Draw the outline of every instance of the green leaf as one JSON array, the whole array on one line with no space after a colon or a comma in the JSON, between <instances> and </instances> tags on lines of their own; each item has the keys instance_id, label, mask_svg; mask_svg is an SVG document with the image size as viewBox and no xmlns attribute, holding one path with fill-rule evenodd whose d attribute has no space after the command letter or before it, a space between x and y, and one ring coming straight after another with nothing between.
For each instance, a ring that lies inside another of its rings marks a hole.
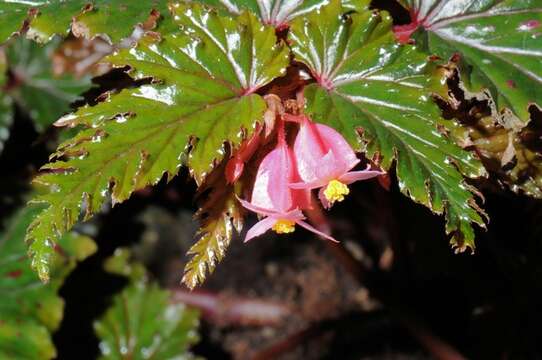
<instances>
[{"instance_id":1,"label":"green leaf","mask_svg":"<svg viewBox=\"0 0 542 360\"><path fill-rule=\"evenodd\" d=\"M497 103L500 112L507 108L512 109L518 117L524 121L529 119L529 106L534 103L542 107L542 3L538 0L509 0L501 1L493 0L465 1L429 0L408 0L404 2L412 13L417 14L417 19L423 19L421 26L425 29L419 39L423 38L430 51L446 59L458 51L472 68L470 79L470 87L472 91L479 91L483 88L489 89Z\"/></svg>"},{"instance_id":2,"label":"green leaf","mask_svg":"<svg viewBox=\"0 0 542 360\"><path fill-rule=\"evenodd\" d=\"M56 351L53 345L50 333L58 328L63 315L63 301L56 293L67 276L73 269L78 261L82 260L95 252L96 247L93 241L89 238L71 233L67 234L60 239L56 248L52 269L52 281L46 285L42 284L36 274L31 270L24 239L26 228L41 209L34 207L28 207L15 215L11 220L6 231L0 238L0 359L49 359L56 356Z\"/></svg>"},{"instance_id":3,"label":"green leaf","mask_svg":"<svg viewBox=\"0 0 542 360\"><path fill-rule=\"evenodd\" d=\"M90 76L76 78L70 74L59 76L53 75L52 57L53 53L60 43L60 39L56 39L45 46L41 46L29 40L19 37L8 47L6 53L10 70L15 78L16 85L9 89L9 94L23 111L27 112L34 121L35 126L38 131L42 131L47 128L62 115L71 111L70 104L79 99L79 95L88 90L91 86Z\"/></svg>"},{"instance_id":4,"label":"green leaf","mask_svg":"<svg viewBox=\"0 0 542 360\"><path fill-rule=\"evenodd\" d=\"M162 13L167 13L166 0L139 1L83 0L36 0L32 1L20 0L0 0L0 43L4 42L15 33L19 32L25 20L29 21L28 37L41 42L47 42L55 35L66 36L71 29L77 35L83 35L89 38L99 35L114 43L130 36L135 26L155 17L152 11L156 10Z\"/></svg>"},{"instance_id":5,"label":"green leaf","mask_svg":"<svg viewBox=\"0 0 542 360\"><path fill-rule=\"evenodd\" d=\"M23 23L28 17L28 12L31 8L27 1L23 0L17 1L0 0L0 44L4 43L9 38L20 31L23 27Z\"/></svg>"},{"instance_id":6,"label":"green leaf","mask_svg":"<svg viewBox=\"0 0 542 360\"><path fill-rule=\"evenodd\" d=\"M255 14L258 14L263 23L271 25L280 28L287 25L295 18L305 14L326 4L329 0L308 0L304 1L294 0L202 0L198 2L204 3L233 14L240 14L243 10L248 10ZM368 9L370 2L369 0L344 0L343 7L350 9L363 10Z\"/></svg>"},{"instance_id":7,"label":"green leaf","mask_svg":"<svg viewBox=\"0 0 542 360\"><path fill-rule=\"evenodd\" d=\"M60 146L54 157L64 158L44 166L45 173L37 178L37 182L50 186L52 192L34 199L50 206L37 217L28 232L34 267L45 281L48 276L48 266L52 245L60 234L68 230L78 220L81 210L87 219L102 207L110 188L114 204L123 201L135 190L157 183L166 173L169 179L176 175L181 165L187 165L198 183L202 182L206 175L223 156L225 141L236 147L244 139L244 133L249 137L256 123L261 120L266 108L265 100L253 92L284 72L289 60L288 49L282 44L277 44L273 28L263 26L253 15L246 13L236 18L223 17L199 5L174 4L172 10L180 29L159 39L151 34L142 39L136 48L122 50L107 60L118 66L130 65L135 79L150 77L155 81L151 84L113 94L96 106L82 108L74 114L62 118L57 124L82 125L88 128Z\"/></svg>"},{"instance_id":8,"label":"green leaf","mask_svg":"<svg viewBox=\"0 0 542 360\"><path fill-rule=\"evenodd\" d=\"M161 289L158 285L148 282L145 276L136 277L131 274L129 269L143 269L140 265L127 263L129 253L125 250L119 248L113 257L107 261L107 267L114 269L115 274L119 271L131 277L131 284L113 299L113 303L101 319L97 320L94 324L95 331L100 340L101 359L137 360L150 359L189 359L194 357L188 350L190 346L197 342L199 338L196 331L199 323L197 311L186 308L184 304L174 304L170 302L171 295L169 291Z\"/></svg>"},{"instance_id":9,"label":"green leaf","mask_svg":"<svg viewBox=\"0 0 542 360\"><path fill-rule=\"evenodd\" d=\"M416 202L426 205L437 214L445 213L447 221L446 231L453 234L452 245L460 250L474 247L474 233L471 222L484 226L484 222L471 192L471 188L465 184L461 172L470 177L478 177L485 174L483 167L471 154L459 148L441 132L438 125L442 122L439 109L432 101L432 91L442 93L444 89L436 87L437 79L432 79L433 69L427 58L413 46L402 46L395 42L391 29L391 19L387 14L367 11L343 17L344 10L338 1L332 1L329 5L293 21L291 28L290 40L297 60L306 64L318 82L305 87L306 111L315 121L329 125L341 132L356 149L366 151L366 155L380 162L383 168L390 169L395 159L400 190Z\"/></svg>"},{"instance_id":10,"label":"green leaf","mask_svg":"<svg viewBox=\"0 0 542 360\"><path fill-rule=\"evenodd\" d=\"M244 210L235 196L241 196L241 185L238 181L235 186L227 183L224 174L225 166L224 161L222 166L214 171L200 188L199 193L209 193L204 200L200 199L202 204L195 216L202 222L198 232L199 240L188 250L187 255L193 255L186 265L182 281L188 288L192 289L203 283L208 273L212 273L217 265L224 257L234 234L234 229L238 232L242 231Z\"/></svg>"},{"instance_id":11,"label":"green leaf","mask_svg":"<svg viewBox=\"0 0 542 360\"><path fill-rule=\"evenodd\" d=\"M7 82L7 64L4 53L2 49L0 49L0 154L4 147L4 142L8 139L9 135L9 130L12 123L14 114L13 113L12 100L5 92L4 88Z\"/></svg>"}]
</instances>

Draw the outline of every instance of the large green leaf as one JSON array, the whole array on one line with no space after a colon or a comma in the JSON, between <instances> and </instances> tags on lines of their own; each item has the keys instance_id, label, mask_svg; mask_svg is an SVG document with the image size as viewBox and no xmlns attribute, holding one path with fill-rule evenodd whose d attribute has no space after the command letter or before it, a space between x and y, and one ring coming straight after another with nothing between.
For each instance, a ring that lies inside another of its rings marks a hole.
<instances>
[{"instance_id":1,"label":"large green leaf","mask_svg":"<svg viewBox=\"0 0 542 360\"><path fill-rule=\"evenodd\" d=\"M75 266L76 262L82 260L93 253L96 249L94 242L86 237L71 233L64 236L60 239L55 251L56 255L53 263L52 281L48 284L42 284L37 276L31 269L24 240L26 228L41 209L37 208L28 208L21 211L12 218L6 231L0 238L0 359L49 359L56 356L56 351L53 345L50 333L58 327L63 315L63 300L56 294L65 278Z\"/></svg>"},{"instance_id":2,"label":"large green leaf","mask_svg":"<svg viewBox=\"0 0 542 360\"><path fill-rule=\"evenodd\" d=\"M197 311L186 308L184 304L174 304L170 302L170 292L162 289L156 284L148 281L141 265L127 262L130 253L123 249L118 249L113 257L105 265L109 271L131 277L131 284L119 294L114 297L112 306L106 312L103 317L94 323L95 331L100 340L101 359L135 360L152 359L189 359L193 358L192 354L188 351L190 346L197 342L199 338L196 331L199 323Z\"/></svg>"},{"instance_id":3,"label":"large green leaf","mask_svg":"<svg viewBox=\"0 0 542 360\"><path fill-rule=\"evenodd\" d=\"M288 25L293 19L316 9L326 4L328 0L232 0L201 0L197 2L205 3L234 14L239 14L244 10L248 10L259 16L263 23L271 25L280 28ZM360 10L369 8L370 0L345 0L342 5L350 9L356 9Z\"/></svg>"},{"instance_id":4,"label":"large green leaf","mask_svg":"<svg viewBox=\"0 0 542 360\"><path fill-rule=\"evenodd\" d=\"M266 108L265 100L253 92L284 72L288 62L288 52L283 44L277 44L273 28L263 26L253 15L246 13L236 18L223 17L199 5L173 4L172 10L180 29L159 39L152 35L145 37L136 48L123 50L107 60L119 66L129 65L135 78L153 77L154 83L112 94L97 106L84 108L59 120L59 124L82 125L88 127L74 138L61 145L54 156L64 158L44 166L45 173L37 178L37 182L50 186L51 192L34 200L49 204L48 208L38 216L28 231L33 264L42 279L47 280L49 258L53 251L52 247L59 234L67 230L77 221L83 209L87 218L101 208L110 189L114 204L127 199L133 191L158 182L166 172L169 179L177 173L181 165L187 164L198 184L223 156L225 141L236 147L242 140L245 134L250 135L256 123L261 120Z\"/></svg>"},{"instance_id":5,"label":"large green leaf","mask_svg":"<svg viewBox=\"0 0 542 360\"><path fill-rule=\"evenodd\" d=\"M538 0L488 0L466 1L430 0L406 0L402 2L416 17L412 20L425 29L417 39L423 39L430 51L446 59L458 51L467 63L473 67L470 79L471 90L478 91L482 88L489 88L497 102L499 110L509 107L525 122L529 117L528 107L534 102L542 107L542 3Z\"/></svg>"},{"instance_id":6,"label":"large green leaf","mask_svg":"<svg viewBox=\"0 0 542 360\"><path fill-rule=\"evenodd\" d=\"M167 14L167 0L137 1L121 0L117 1L105 0L0 0L0 43L4 42L13 34L20 30L25 20L29 22L28 36L42 42L50 40L55 34L66 35L72 28L75 33L91 37L102 35L109 40L115 43L131 35L135 25L146 23L154 9Z\"/></svg>"},{"instance_id":7,"label":"large green leaf","mask_svg":"<svg viewBox=\"0 0 542 360\"><path fill-rule=\"evenodd\" d=\"M77 78L70 74L59 76L53 75L52 54L60 43L60 39L56 39L45 46L41 46L29 40L19 37L9 45L6 52L10 70L15 78L15 83L8 92L22 110L26 112L34 121L35 126L38 131L42 131L48 127L62 115L71 111L70 104L79 99L79 95L88 90L91 86L90 76Z\"/></svg>"},{"instance_id":8,"label":"large green leaf","mask_svg":"<svg viewBox=\"0 0 542 360\"><path fill-rule=\"evenodd\" d=\"M461 149L439 131L438 123L442 123L439 110L430 97L432 91L442 92L442 89L430 87L436 82L431 77L432 69L427 57L412 46L404 46L395 42L391 29L391 19L387 14L368 11L342 16L344 10L338 1L332 1L329 5L292 22L290 38L296 59L306 64L318 82L305 87L306 111L318 122L328 124L341 132L350 143L358 149L366 151L368 156L380 160L382 168L389 169L395 159L400 189L415 201L427 206L435 213L446 214L447 221L446 232L454 234L451 244L461 250L474 247L474 233L471 223L485 225L469 187L464 183L462 173L470 177L482 176L485 172L480 163L469 153ZM355 131L362 132L361 140Z\"/></svg>"}]
</instances>

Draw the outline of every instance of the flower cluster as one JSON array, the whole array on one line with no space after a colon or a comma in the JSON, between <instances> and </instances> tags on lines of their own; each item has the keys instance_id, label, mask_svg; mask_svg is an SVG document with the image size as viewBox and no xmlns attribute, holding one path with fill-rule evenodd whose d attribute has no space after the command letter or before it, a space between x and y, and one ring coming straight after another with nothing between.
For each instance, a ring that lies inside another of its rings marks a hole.
<instances>
[{"instance_id":1,"label":"flower cluster","mask_svg":"<svg viewBox=\"0 0 542 360\"><path fill-rule=\"evenodd\" d=\"M329 208L336 202L342 201L349 192L348 185L356 181L368 179L385 173L373 170L351 171L359 162L354 151L341 134L328 126L312 122L308 117L283 114L277 125L277 143L274 149L265 156L259 166L254 184L250 202L238 199L244 207L264 217L247 232L245 242L264 233L270 229L278 233L289 233L294 231L296 224L324 238L335 241L332 237L318 230L306 222L302 211L312 209L311 190L319 189L319 198L324 208ZM250 139L244 147L230 161L226 176L230 182L238 177L247 154L253 153L257 136ZM284 121L298 123L299 129L292 148L286 141Z\"/></svg>"}]
</instances>

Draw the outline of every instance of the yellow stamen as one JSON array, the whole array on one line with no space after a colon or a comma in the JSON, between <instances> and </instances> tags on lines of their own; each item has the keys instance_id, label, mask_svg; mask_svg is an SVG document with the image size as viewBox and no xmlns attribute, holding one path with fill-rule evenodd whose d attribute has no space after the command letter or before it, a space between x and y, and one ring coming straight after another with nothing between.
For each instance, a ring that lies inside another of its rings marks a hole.
<instances>
[{"instance_id":1,"label":"yellow stamen","mask_svg":"<svg viewBox=\"0 0 542 360\"><path fill-rule=\"evenodd\" d=\"M281 219L283 220L279 220L273 225L272 229L277 233L280 234L287 233L291 233L295 231L295 222L291 220Z\"/></svg>"},{"instance_id":2,"label":"yellow stamen","mask_svg":"<svg viewBox=\"0 0 542 360\"><path fill-rule=\"evenodd\" d=\"M339 202L344 200L344 196L349 194L349 189L347 185L337 180L331 180L328 184L323 193L326 199L332 204L337 201Z\"/></svg>"}]
</instances>

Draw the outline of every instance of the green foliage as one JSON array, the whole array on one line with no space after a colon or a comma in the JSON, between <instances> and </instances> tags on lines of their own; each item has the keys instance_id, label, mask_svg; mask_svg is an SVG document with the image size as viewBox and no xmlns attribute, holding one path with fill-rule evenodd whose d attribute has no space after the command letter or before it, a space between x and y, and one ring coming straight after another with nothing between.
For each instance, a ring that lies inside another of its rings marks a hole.
<instances>
[{"instance_id":1,"label":"green foliage","mask_svg":"<svg viewBox=\"0 0 542 360\"><path fill-rule=\"evenodd\" d=\"M100 340L101 359L141 360L153 358L158 359L188 359L194 356L188 352L190 346L199 340L196 330L199 322L197 312L187 308L182 304L174 304L170 302L170 292L162 289L156 284L149 282L141 265L128 262L129 254L128 250L118 249L114 256L107 261L106 268L114 273L127 276L131 279L129 285L119 294L114 297L112 306L107 310L103 317L94 323L94 328Z\"/></svg>"},{"instance_id":2,"label":"green foliage","mask_svg":"<svg viewBox=\"0 0 542 360\"><path fill-rule=\"evenodd\" d=\"M202 0L201 2L233 14L239 14L244 10L248 10L255 14L258 14L263 23L275 26L280 28L289 24L295 18L320 7L328 2L327 0L308 0L304 1L292 0L266 0L262 1L254 0ZM361 10L368 9L370 1L366 0L348 0L343 2L344 6L350 9L354 9Z\"/></svg>"},{"instance_id":3,"label":"green foliage","mask_svg":"<svg viewBox=\"0 0 542 360\"><path fill-rule=\"evenodd\" d=\"M160 38L150 34L142 39L137 47L120 51L106 60L118 66L130 65L134 79L152 78L154 83L112 94L97 106L84 108L59 120L58 125L82 125L87 128L70 140L61 145L52 158L61 159L44 166L45 173L35 180L52 188L50 193L38 197L33 201L48 204L47 209L38 215L28 231L33 265L43 280L47 280L49 263L55 241L79 219L80 212L84 212L85 219L101 209L110 188L114 204L123 201L136 190L158 182L166 172L169 179L177 173L181 165L187 165L198 183L202 182L206 175L223 156L225 142L237 147L245 135L250 136L256 123L261 120L266 108L264 100L253 92L274 78L283 74L288 63L288 52L282 43L277 44L273 28L264 26L252 15L247 13L235 18L221 16L197 4L191 5L177 3L171 7L179 29Z\"/></svg>"},{"instance_id":4,"label":"green foliage","mask_svg":"<svg viewBox=\"0 0 542 360\"><path fill-rule=\"evenodd\" d=\"M93 253L96 249L94 242L89 238L72 233L68 233L59 239L52 262L52 281L48 284L42 284L37 276L31 269L24 240L26 228L41 209L34 207L28 207L18 213L10 220L6 230L0 240L0 359L50 359L56 356L56 351L53 345L50 333L58 327L62 318L64 303L57 293L64 280L73 269L77 261L81 261Z\"/></svg>"},{"instance_id":5,"label":"green foliage","mask_svg":"<svg viewBox=\"0 0 542 360\"><path fill-rule=\"evenodd\" d=\"M203 203L195 216L201 221L201 226L198 232L199 239L189 250L187 254L193 256L186 265L182 281L188 288L192 289L205 280L207 273L212 273L217 265L224 257L227 249L234 234L234 230L241 232L243 225L243 208L235 197L241 195L240 184L236 186L226 183L223 166L220 167L209 176L200 188L200 193L209 192L208 196L200 203Z\"/></svg>"},{"instance_id":6,"label":"green foliage","mask_svg":"<svg viewBox=\"0 0 542 360\"><path fill-rule=\"evenodd\" d=\"M82 0L36 0L31 2L20 0L0 0L0 43L4 42L14 34L18 33L22 29L24 20L29 23L27 36L41 42L47 42L55 35L67 35L71 29L74 34L85 36L89 38L99 35L113 43L117 43L121 40L130 36L136 25L145 24L149 21L153 23L156 19L156 12L167 13L167 0L138 1Z\"/></svg>"},{"instance_id":7,"label":"green foliage","mask_svg":"<svg viewBox=\"0 0 542 360\"><path fill-rule=\"evenodd\" d=\"M467 2L440 0L407 0L402 2L413 13L417 14L418 19L423 19L423 26L426 30L422 31L417 38L426 44L429 51L446 59L459 51L466 63L473 68L469 78L463 75L472 91L479 91L483 88L489 88L501 111L508 107L521 119L525 121L529 118L528 106L534 102L542 107L542 7L539 0L482 0L474 2Z\"/></svg>"},{"instance_id":8,"label":"green foliage","mask_svg":"<svg viewBox=\"0 0 542 360\"><path fill-rule=\"evenodd\" d=\"M5 92L4 88L7 82L7 64L4 52L0 48L0 154L4 147L4 142L8 139L9 135L9 130L11 125L13 121L13 115L12 100Z\"/></svg>"},{"instance_id":9,"label":"green foliage","mask_svg":"<svg viewBox=\"0 0 542 360\"><path fill-rule=\"evenodd\" d=\"M345 10L338 1L332 1L329 5L296 20L292 23L290 37L296 58L307 65L319 83L306 86L307 111L315 121L328 124L338 130L359 150L366 151L366 155L380 161L382 168L389 169L395 159L400 190L417 202L425 205L438 214L445 213L447 220L446 231L453 234L452 245L459 250L474 248L474 233L471 223L484 224L481 213L473 198L472 189L464 183L462 173L470 177L478 177L485 174L484 168L472 155L456 146L439 128L440 111L431 98L431 92L443 93L442 89L433 87L439 82L432 79L432 67L426 56L412 46L404 46L397 44L391 31L391 18L386 14L367 11L341 17ZM356 130L362 131L361 138L356 134Z\"/></svg>"},{"instance_id":10,"label":"green foliage","mask_svg":"<svg viewBox=\"0 0 542 360\"><path fill-rule=\"evenodd\" d=\"M41 132L47 128L61 116L70 111L70 104L81 98L79 95L91 88L90 76L77 78L70 74L58 76L53 75L52 56L60 43L60 39L56 39L45 46L41 46L20 36L6 48L7 61L14 78L14 83L7 92L17 105L33 119L36 129Z\"/></svg>"}]
</instances>

